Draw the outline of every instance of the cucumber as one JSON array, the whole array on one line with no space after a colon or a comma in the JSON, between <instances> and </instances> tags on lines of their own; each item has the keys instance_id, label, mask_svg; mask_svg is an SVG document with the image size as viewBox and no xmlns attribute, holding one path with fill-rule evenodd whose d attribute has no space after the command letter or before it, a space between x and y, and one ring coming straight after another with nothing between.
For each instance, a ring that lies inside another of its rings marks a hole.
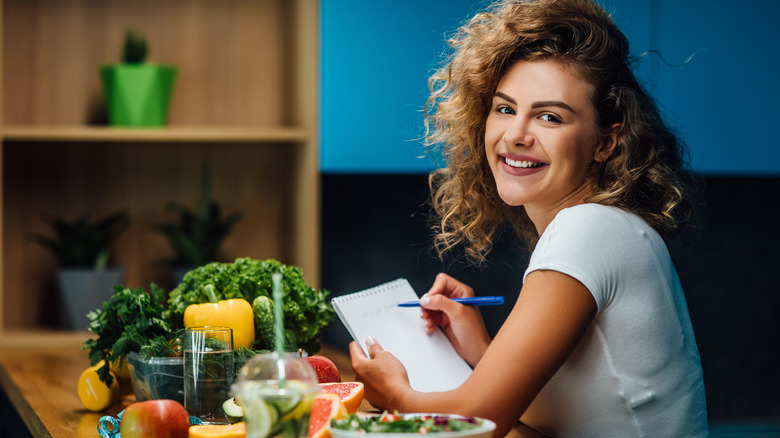
<instances>
[{"instance_id":1,"label":"cucumber","mask_svg":"<svg viewBox=\"0 0 780 438\"><path fill-rule=\"evenodd\" d=\"M225 401L222 406L228 421L232 424L242 421L244 416L244 411L242 407L237 403L234 397Z\"/></svg>"},{"instance_id":2,"label":"cucumber","mask_svg":"<svg viewBox=\"0 0 780 438\"><path fill-rule=\"evenodd\" d=\"M296 391L288 391L284 394L272 394L266 397L265 399L268 404L276 408L280 416L287 414L294 410L298 406L302 399L302 394Z\"/></svg>"}]
</instances>

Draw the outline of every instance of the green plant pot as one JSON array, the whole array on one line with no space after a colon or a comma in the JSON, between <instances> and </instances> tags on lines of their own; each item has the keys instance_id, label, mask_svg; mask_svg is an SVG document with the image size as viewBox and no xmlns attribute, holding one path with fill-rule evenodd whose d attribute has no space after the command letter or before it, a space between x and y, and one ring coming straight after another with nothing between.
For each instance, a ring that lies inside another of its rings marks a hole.
<instances>
[{"instance_id":1,"label":"green plant pot","mask_svg":"<svg viewBox=\"0 0 780 438\"><path fill-rule=\"evenodd\" d=\"M149 127L164 126L167 122L169 107L177 73L177 67L146 63L140 64L117 64L100 67L100 75L107 106L110 124L114 126Z\"/></svg>"}]
</instances>

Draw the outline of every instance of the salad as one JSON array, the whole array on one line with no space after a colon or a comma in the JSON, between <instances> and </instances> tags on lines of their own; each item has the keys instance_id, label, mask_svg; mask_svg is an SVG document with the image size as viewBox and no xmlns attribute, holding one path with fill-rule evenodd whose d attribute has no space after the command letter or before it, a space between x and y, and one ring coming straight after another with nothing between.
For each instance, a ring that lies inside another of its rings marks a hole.
<instances>
[{"instance_id":1,"label":"salad","mask_svg":"<svg viewBox=\"0 0 780 438\"><path fill-rule=\"evenodd\" d=\"M482 421L478 418L439 414L431 414L403 416L396 412L392 413L386 411L377 416L362 417L356 414L351 414L345 418L331 421L331 428L356 432L373 433L419 433L423 434L441 432L454 432L475 429L482 425Z\"/></svg>"}]
</instances>

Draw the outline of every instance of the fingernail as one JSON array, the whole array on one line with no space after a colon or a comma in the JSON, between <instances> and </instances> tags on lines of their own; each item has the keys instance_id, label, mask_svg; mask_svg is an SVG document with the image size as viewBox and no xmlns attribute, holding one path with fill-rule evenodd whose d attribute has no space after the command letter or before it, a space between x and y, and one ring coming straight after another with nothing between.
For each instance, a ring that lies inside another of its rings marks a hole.
<instances>
[{"instance_id":1,"label":"fingernail","mask_svg":"<svg viewBox=\"0 0 780 438\"><path fill-rule=\"evenodd\" d=\"M426 305L430 302L430 298L424 296L419 300L419 304L422 305Z\"/></svg>"},{"instance_id":2,"label":"fingernail","mask_svg":"<svg viewBox=\"0 0 780 438\"><path fill-rule=\"evenodd\" d=\"M366 345L367 346L371 346L376 344L377 343L376 339L371 336L368 336L365 341Z\"/></svg>"}]
</instances>

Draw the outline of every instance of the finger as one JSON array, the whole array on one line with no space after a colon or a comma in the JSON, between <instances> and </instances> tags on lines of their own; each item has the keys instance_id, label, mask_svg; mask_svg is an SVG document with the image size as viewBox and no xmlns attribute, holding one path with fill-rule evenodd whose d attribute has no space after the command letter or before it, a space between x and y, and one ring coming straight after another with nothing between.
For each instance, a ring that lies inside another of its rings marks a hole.
<instances>
[{"instance_id":1,"label":"finger","mask_svg":"<svg viewBox=\"0 0 780 438\"><path fill-rule=\"evenodd\" d=\"M424 297L419 300L420 306L427 310L432 312L435 311L442 312L448 315L455 311L460 309L463 305L441 295L435 295L428 297Z\"/></svg>"},{"instance_id":2,"label":"finger","mask_svg":"<svg viewBox=\"0 0 780 438\"><path fill-rule=\"evenodd\" d=\"M350 354L353 359L356 358L366 359L367 357L364 352L363 350L357 342L354 341L350 342L349 347Z\"/></svg>"},{"instance_id":3,"label":"finger","mask_svg":"<svg viewBox=\"0 0 780 438\"><path fill-rule=\"evenodd\" d=\"M371 336L366 338L365 342L368 353L369 358L374 358L378 352L383 351L382 347L379 344L376 339Z\"/></svg>"},{"instance_id":4,"label":"finger","mask_svg":"<svg viewBox=\"0 0 780 438\"><path fill-rule=\"evenodd\" d=\"M422 296L428 296L443 295L450 298L457 297L467 297L474 296L472 288L450 276L441 272L437 276L433 286L429 292Z\"/></svg>"},{"instance_id":5,"label":"finger","mask_svg":"<svg viewBox=\"0 0 780 438\"><path fill-rule=\"evenodd\" d=\"M447 286L452 278L448 275L443 273L439 273L435 278L434 282L429 291L422 296L423 297L439 294L443 294L448 290Z\"/></svg>"},{"instance_id":6,"label":"finger","mask_svg":"<svg viewBox=\"0 0 780 438\"><path fill-rule=\"evenodd\" d=\"M421 319L425 320L427 326L440 324L442 320L442 312L438 311L428 310L423 309L423 313L421 315Z\"/></svg>"},{"instance_id":7,"label":"finger","mask_svg":"<svg viewBox=\"0 0 780 438\"><path fill-rule=\"evenodd\" d=\"M422 311L420 316L421 318L422 319L436 323L441 319L441 312L438 311L425 309L421 307Z\"/></svg>"}]
</instances>

